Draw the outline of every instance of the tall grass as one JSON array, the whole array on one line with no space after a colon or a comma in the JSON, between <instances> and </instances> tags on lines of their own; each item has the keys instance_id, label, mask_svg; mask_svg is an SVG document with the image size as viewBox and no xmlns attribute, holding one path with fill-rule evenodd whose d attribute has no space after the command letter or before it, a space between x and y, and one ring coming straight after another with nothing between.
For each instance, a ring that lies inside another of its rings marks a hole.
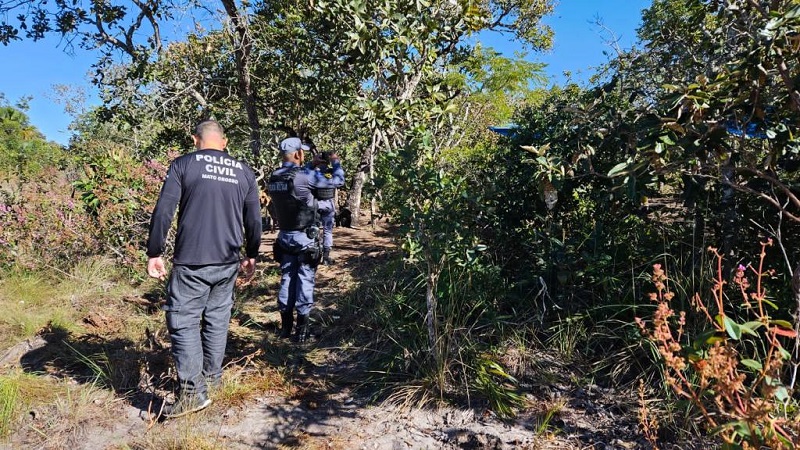
<instances>
[{"instance_id":1,"label":"tall grass","mask_svg":"<svg viewBox=\"0 0 800 450\"><path fill-rule=\"evenodd\" d=\"M0 276L0 311L4 311L0 318L0 349L7 348L34 335L47 325L71 331L79 331L78 321L87 311L95 309L103 297L118 297L122 291L131 289L127 284L119 282L120 274L112 261L104 258L91 258L79 262L66 271L54 268L45 273L9 269Z\"/></svg>"},{"instance_id":2,"label":"tall grass","mask_svg":"<svg viewBox=\"0 0 800 450\"><path fill-rule=\"evenodd\" d=\"M96 300L98 296L118 294L128 288L127 284L119 281L123 279L121 269L114 260L104 257L93 257L78 262L66 272L61 272L58 290L73 301L86 301Z\"/></svg>"},{"instance_id":3,"label":"tall grass","mask_svg":"<svg viewBox=\"0 0 800 450\"><path fill-rule=\"evenodd\" d=\"M18 399L19 391L17 384L7 377L0 377L0 437L7 436L11 430L11 424L14 418L14 410Z\"/></svg>"},{"instance_id":4,"label":"tall grass","mask_svg":"<svg viewBox=\"0 0 800 450\"><path fill-rule=\"evenodd\" d=\"M37 331L49 323L62 328L74 328L75 312L69 303L64 301L53 280L38 274L12 272L4 275L0 284L0 309L3 313L0 317L0 348L6 348L34 335Z\"/></svg>"},{"instance_id":5,"label":"tall grass","mask_svg":"<svg viewBox=\"0 0 800 450\"><path fill-rule=\"evenodd\" d=\"M362 317L361 329L375 330L365 345L364 355L368 355L368 372L373 375L372 381L379 391L378 396L391 403L405 407L422 407L440 402L465 401L472 406L487 405L501 417L510 417L525 403L516 378L509 373L500 354L506 349L500 343L515 341L521 336L531 336L534 318L535 298L518 293L514 287L505 282L498 269L490 265L475 265L467 267L455 264L445 264L440 276L437 293L437 334L435 344L439 358L431 357L425 320L426 306L424 274L397 261L379 269L377 274L355 294L350 307L357 311L353 315ZM509 306L508 299L514 297L514 306Z\"/></svg>"},{"instance_id":6,"label":"tall grass","mask_svg":"<svg viewBox=\"0 0 800 450\"><path fill-rule=\"evenodd\" d=\"M84 354L65 341L64 344L72 353L75 358L84 366L89 369L92 375L91 383L98 385L104 388L113 388L113 380L114 370L110 360L106 352L101 352L90 355Z\"/></svg>"}]
</instances>

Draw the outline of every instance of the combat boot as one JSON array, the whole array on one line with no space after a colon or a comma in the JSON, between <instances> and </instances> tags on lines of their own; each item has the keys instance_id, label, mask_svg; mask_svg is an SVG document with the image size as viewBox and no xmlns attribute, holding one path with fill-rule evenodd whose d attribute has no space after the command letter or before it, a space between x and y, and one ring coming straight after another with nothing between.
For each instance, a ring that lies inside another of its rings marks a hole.
<instances>
[{"instance_id":1,"label":"combat boot","mask_svg":"<svg viewBox=\"0 0 800 450\"><path fill-rule=\"evenodd\" d=\"M291 335L293 318L293 314L291 310L286 311L281 311L281 328L279 336L282 340L290 337ZM298 321L299 323L299 316Z\"/></svg>"},{"instance_id":2,"label":"combat boot","mask_svg":"<svg viewBox=\"0 0 800 450\"><path fill-rule=\"evenodd\" d=\"M307 339L309 335L309 327L308 314L304 315L298 314L296 327L295 334L292 341L299 343L304 343Z\"/></svg>"},{"instance_id":3,"label":"combat boot","mask_svg":"<svg viewBox=\"0 0 800 450\"><path fill-rule=\"evenodd\" d=\"M323 256L322 261L324 265L328 265L329 266L334 264L335 260L330 257L330 248L324 248L323 251Z\"/></svg>"}]
</instances>

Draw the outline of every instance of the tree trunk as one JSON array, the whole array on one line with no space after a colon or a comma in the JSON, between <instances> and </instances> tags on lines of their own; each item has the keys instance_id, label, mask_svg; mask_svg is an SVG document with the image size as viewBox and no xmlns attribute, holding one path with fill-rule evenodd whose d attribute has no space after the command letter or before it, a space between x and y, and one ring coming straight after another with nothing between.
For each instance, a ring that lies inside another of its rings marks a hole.
<instances>
[{"instance_id":1,"label":"tree trunk","mask_svg":"<svg viewBox=\"0 0 800 450\"><path fill-rule=\"evenodd\" d=\"M253 45L253 41L248 31L247 20L239 12L234 0L222 0L225 9L231 20L235 33L232 37L237 70L237 74L240 98L244 105L250 130L250 148L254 158L259 160L261 148L261 132L255 98L250 75L250 57Z\"/></svg>"},{"instance_id":2,"label":"tree trunk","mask_svg":"<svg viewBox=\"0 0 800 450\"><path fill-rule=\"evenodd\" d=\"M364 184L366 180L366 173L370 170L372 158L378 143L378 133L373 133L371 144L362 154L358 169L353 176L353 183L348 196L347 207L351 214L351 227L358 227L360 220L360 212L363 189Z\"/></svg>"},{"instance_id":3,"label":"tree trunk","mask_svg":"<svg viewBox=\"0 0 800 450\"><path fill-rule=\"evenodd\" d=\"M437 300L436 293L440 271L439 267L434 267L430 262L428 265L428 271L426 279L426 302L427 306L426 321L426 325L428 333L429 348L436 367L440 367L440 354L437 343L438 338L436 314L437 306Z\"/></svg>"},{"instance_id":4,"label":"tree trunk","mask_svg":"<svg viewBox=\"0 0 800 450\"><path fill-rule=\"evenodd\" d=\"M721 243L720 247L721 253L724 257L724 273L729 274L735 260L733 253L736 246L739 228L737 223L739 220L736 202L736 190L731 186L735 181L735 171L734 162L730 158L728 162L722 166L721 171L722 182L721 185L721 196L719 205L719 209L721 222Z\"/></svg>"},{"instance_id":5,"label":"tree trunk","mask_svg":"<svg viewBox=\"0 0 800 450\"><path fill-rule=\"evenodd\" d=\"M353 183L348 196L347 207L351 214L351 227L358 227L359 225L361 200L364 183L366 178L366 174L363 170L359 170L354 174Z\"/></svg>"}]
</instances>

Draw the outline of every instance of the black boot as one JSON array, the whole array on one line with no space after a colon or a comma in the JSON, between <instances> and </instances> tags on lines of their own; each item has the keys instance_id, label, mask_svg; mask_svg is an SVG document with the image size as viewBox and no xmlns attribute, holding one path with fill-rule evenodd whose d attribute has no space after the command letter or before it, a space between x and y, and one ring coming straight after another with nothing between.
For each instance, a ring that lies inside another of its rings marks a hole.
<instances>
[{"instance_id":1,"label":"black boot","mask_svg":"<svg viewBox=\"0 0 800 450\"><path fill-rule=\"evenodd\" d=\"M323 256L322 260L324 264L329 266L334 264L335 262L330 256L330 248L324 248L323 251Z\"/></svg>"},{"instance_id":2,"label":"black boot","mask_svg":"<svg viewBox=\"0 0 800 450\"><path fill-rule=\"evenodd\" d=\"M297 314L297 325L293 339L295 342L302 343L306 341L309 335L309 328L308 315Z\"/></svg>"},{"instance_id":3,"label":"black boot","mask_svg":"<svg viewBox=\"0 0 800 450\"><path fill-rule=\"evenodd\" d=\"M281 329L279 337L282 339L288 338L291 336L293 317L291 309L286 311L281 311Z\"/></svg>"}]
</instances>

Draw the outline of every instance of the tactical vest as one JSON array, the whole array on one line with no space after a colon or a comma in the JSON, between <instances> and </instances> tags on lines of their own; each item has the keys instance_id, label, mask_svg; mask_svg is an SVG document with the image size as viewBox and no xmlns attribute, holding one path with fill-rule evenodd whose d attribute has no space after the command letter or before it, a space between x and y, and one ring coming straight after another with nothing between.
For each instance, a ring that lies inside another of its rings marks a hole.
<instances>
[{"instance_id":1,"label":"tactical vest","mask_svg":"<svg viewBox=\"0 0 800 450\"><path fill-rule=\"evenodd\" d=\"M335 198L335 187L328 187L326 188L312 188L312 192L315 198L319 200L327 200ZM331 178L333 170L328 167L324 167L322 174L327 178Z\"/></svg>"},{"instance_id":2,"label":"tactical vest","mask_svg":"<svg viewBox=\"0 0 800 450\"><path fill-rule=\"evenodd\" d=\"M333 199L335 194L335 188L315 188L311 191L316 199L321 200L326 200Z\"/></svg>"},{"instance_id":3,"label":"tactical vest","mask_svg":"<svg viewBox=\"0 0 800 450\"><path fill-rule=\"evenodd\" d=\"M297 231L304 230L315 223L317 218L317 212L316 207L308 206L305 201L297 198L294 194L294 180L300 168L295 167L279 175L273 174L270 177L268 183L268 189L270 196L275 203L279 227L283 230L290 231Z\"/></svg>"}]
</instances>

